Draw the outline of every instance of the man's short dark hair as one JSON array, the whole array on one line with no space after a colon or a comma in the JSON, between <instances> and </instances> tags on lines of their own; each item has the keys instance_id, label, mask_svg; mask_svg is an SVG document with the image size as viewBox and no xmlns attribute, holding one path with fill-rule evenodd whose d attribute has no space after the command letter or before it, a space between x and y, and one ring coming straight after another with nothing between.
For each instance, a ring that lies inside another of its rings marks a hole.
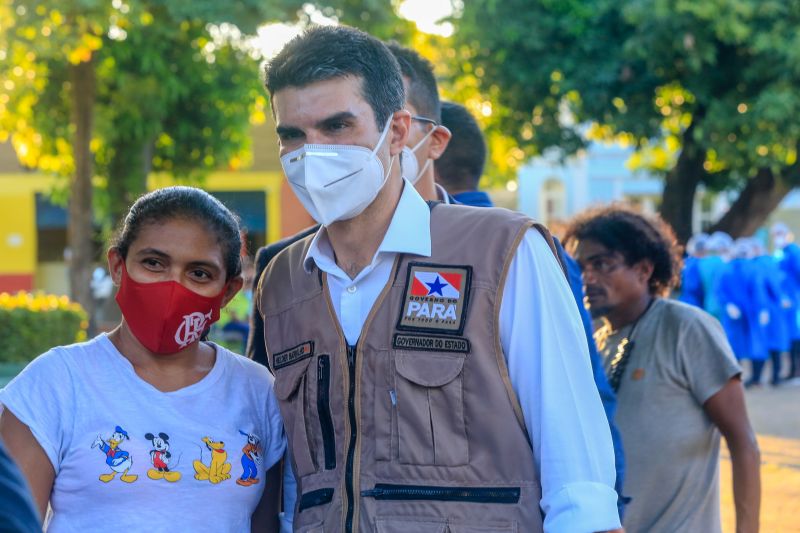
<instances>
[{"instance_id":1,"label":"man's short dark hair","mask_svg":"<svg viewBox=\"0 0 800 533\"><path fill-rule=\"evenodd\" d=\"M362 80L362 95L372 109L379 129L383 129L390 116L396 111L404 109L405 95L399 64L393 55L381 41L360 30L346 26L315 26L290 41L265 67L265 84L270 97L282 89L289 87L303 87L317 82L352 76Z\"/></svg>"},{"instance_id":2,"label":"man's short dark hair","mask_svg":"<svg viewBox=\"0 0 800 533\"><path fill-rule=\"evenodd\" d=\"M657 215L645 216L624 205L615 204L585 211L574 218L565 233L564 243L570 249L582 240L592 240L598 242L610 251L621 253L629 267L643 260L651 261L654 268L649 282L650 294L665 296L677 283L681 267L681 249L671 227Z\"/></svg>"},{"instance_id":3,"label":"man's short dark hair","mask_svg":"<svg viewBox=\"0 0 800 533\"><path fill-rule=\"evenodd\" d=\"M444 152L434 163L437 180L447 191L466 191L477 190L479 182L484 170L487 152L486 143L481 130L477 122L470 112L463 106L459 104L445 101L441 105L441 123L451 131L452 136L448 145Z\"/></svg>"},{"instance_id":4,"label":"man's short dark hair","mask_svg":"<svg viewBox=\"0 0 800 533\"><path fill-rule=\"evenodd\" d=\"M418 53L410 48L404 47L393 41L386 45L398 61L402 74L408 81L408 91L407 98L421 116L441 122L441 109L437 83L435 77L432 64Z\"/></svg>"}]
</instances>

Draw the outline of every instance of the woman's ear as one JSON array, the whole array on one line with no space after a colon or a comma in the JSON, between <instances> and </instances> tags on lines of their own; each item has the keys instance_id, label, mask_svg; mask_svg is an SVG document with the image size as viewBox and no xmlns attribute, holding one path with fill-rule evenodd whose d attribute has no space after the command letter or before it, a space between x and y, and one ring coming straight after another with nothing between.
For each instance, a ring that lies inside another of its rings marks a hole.
<instances>
[{"instance_id":1,"label":"woman's ear","mask_svg":"<svg viewBox=\"0 0 800 533\"><path fill-rule=\"evenodd\" d=\"M223 298L221 307L223 308L232 300L242 287L244 282L243 276L241 274L228 281L227 286L226 284L225 294Z\"/></svg>"},{"instance_id":2,"label":"woman's ear","mask_svg":"<svg viewBox=\"0 0 800 533\"><path fill-rule=\"evenodd\" d=\"M122 269L124 265L124 261L117 248L110 248L107 253L108 270L115 286L119 287L121 283L122 273Z\"/></svg>"}]
</instances>

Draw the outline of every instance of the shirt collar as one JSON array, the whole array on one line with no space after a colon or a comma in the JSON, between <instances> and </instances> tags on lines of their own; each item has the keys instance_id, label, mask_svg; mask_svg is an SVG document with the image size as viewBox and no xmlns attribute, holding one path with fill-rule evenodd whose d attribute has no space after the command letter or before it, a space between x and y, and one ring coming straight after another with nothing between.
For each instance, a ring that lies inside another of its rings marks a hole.
<instances>
[{"instance_id":1,"label":"shirt collar","mask_svg":"<svg viewBox=\"0 0 800 533\"><path fill-rule=\"evenodd\" d=\"M403 190L389 226L380 245L373 259L373 265L381 253L403 253L431 257L430 208L410 182L404 179ZM313 239L304 261L304 268L309 274L314 263L323 271L330 272L337 267L334 252L329 240L326 227L322 226Z\"/></svg>"},{"instance_id":2,"label":"shirt collar","mask_svg":"<svg viewBox=\"0 0 800 533\"><path fill-rule=\"evenodd\" d=\"M470 206L481 207L494 207L490 197L484 191L467 191L460 193L454 194L453 197L456 201Z\"/></svg>"},{"instance_id":3,"label":"shirt collar","mask_svg":"<svg viewBox=\"0 0 800 533\"><path fill-rule=\"evenodd\" d=\"M445 204L451 204L451 197L443 187L437 183L435 187L437 195L439 201Z\"/></svg>"}]
</instances>

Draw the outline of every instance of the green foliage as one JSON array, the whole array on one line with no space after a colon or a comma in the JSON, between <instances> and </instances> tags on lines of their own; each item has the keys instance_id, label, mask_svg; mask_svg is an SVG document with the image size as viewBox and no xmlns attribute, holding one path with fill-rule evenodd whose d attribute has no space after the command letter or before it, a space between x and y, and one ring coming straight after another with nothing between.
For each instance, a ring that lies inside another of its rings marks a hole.
<instances>
[{"instance_id":1,"label":"green foliage","mask_svg":"<svg viewBox=\"0 0 800 533\"><path fill-rule=\"evenodd\" d=\"M500 111L492 118L492 127L512 137L529 156L555 146L570 154L584 145L585 124L596 123L603 127L592 130L605 138L621 135L640 145L641 156L654 147L664 151L669 143L679 150L689 125L694 124L692 140L705 152L705 184L718 188L740 186L760 168L781 169L796 163L800 125L795 119L800 109L800 38L796 30L800 22L800 0L537 0L493 0L484 2L466 2L454 41L469 51L470 68L484 72L478 79L480 90L495 100ZM655 170L669 171L675 157L641 157L639 161Z\"/></svg>"},{"instance_id":2,"label":"green foliage","mask_svg":"<svg viewBox=\"0 0 800 533\"><path fill-rule=\"evenodd\" d=\"M93 109L95 121L91 142L97 176L99 217L110 226L146 185L146 176L152 169L192 177L218 167L240 167L248 162L250 120L261 115L265 102L261 92L257 53L247 47L243 32L253 33L258 25L271 20L292 17L303 3L296 0L217 2L213 0L117 0L111 1L89 0L0 0L0 78L9 80L0 87L0 142L10 136L23 165L63 176L72 176L75 167L72 150L75 131L73 119L71 65L92 62L97 86Z\"/></svg>"},{"instance_id":3,"label":"green foliage","mask_svg":"<svg viewBox=\"0 0 800 533\"><path fill-rule=\"evenodd\" d=\"M55 346L71 344L86 339L87 320L85 312L77 304L69 302L67 298L40 294L35 295L21 292L15 295L0 293L0 334L4 340L0 349L0 363L25 363Z\"/></svg>"},{"instance_id":4,"label":"green foliage","mask_svg":"<svg viewBox=\"0 0 800 533\"><path fill-rule=\"evenodd\" d=\"M359 28L383 40L395 40L402 43L408 43L416 31L414 23L404 19L398 16L395 7L396 2L389 0L330 0L321 2L309 2L325 16L336 20L341 23ZM303 22L310 23L307 11L300 15Z\"/></svg>"}]
</instances>

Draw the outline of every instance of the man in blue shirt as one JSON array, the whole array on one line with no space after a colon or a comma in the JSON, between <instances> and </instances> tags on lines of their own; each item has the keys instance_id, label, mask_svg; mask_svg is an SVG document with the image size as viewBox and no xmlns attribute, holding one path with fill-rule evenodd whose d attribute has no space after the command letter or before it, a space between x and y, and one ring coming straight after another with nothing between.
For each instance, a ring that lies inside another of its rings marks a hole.
<instances>
[{"instance_id":1,"label":"man in blue shirt","mask_svg":"<svg viewBox=\"0 0 800 533\"><path fill-rule=\"evenodd\" d=\"M443 101L441 105L441 124L450 131L452 135L450 142L442 155L434 161L435 180L457 201L463 204L478 207L492 207L493 203L486 192L478 190L478 185L484 169L487 149L483 135L477 122L468 110L462 105L452 102Z\"/></svg>"},{"instance_id":2,"label":"man in blue shirt","mask_svg":"<svg viewBox=\"0 0 800 533\"><path fill-rule=\"evenodd\" d=\"M434 161L435 176L437 181L459 203L479 207L492 207L493 203L487 193L477 189L485 164L487 148L483 135L477 122L468 110L462 105L451 102L442 102L441 111L442 123L452 134L449 144L443 154ZM621 436L614 422L614 416L616 409L616 397L608 382L597 350L593 339L591 318L583 305L584 297L580 266L563 249L559 241L555 239L556 245L563 261L567 267L568 281L580 313L590 354L594 379L597 386L610 427L615 453L616 480L615 489L620 497L618 505L621 518L627 498L623 497L624 467L624 456Z\"/></svg>"},{"instance_id":3,"label":"man in blue shirt","mask_svg":"<svg viewBox=\"0 0 800 533\"><path fill-rule=\"evenodd\" d=\"M40 521L27 485L21 473L7 453L0 440L0 532L19 533L31 533L41 531Z\"/></svg>"}]
</instances>

